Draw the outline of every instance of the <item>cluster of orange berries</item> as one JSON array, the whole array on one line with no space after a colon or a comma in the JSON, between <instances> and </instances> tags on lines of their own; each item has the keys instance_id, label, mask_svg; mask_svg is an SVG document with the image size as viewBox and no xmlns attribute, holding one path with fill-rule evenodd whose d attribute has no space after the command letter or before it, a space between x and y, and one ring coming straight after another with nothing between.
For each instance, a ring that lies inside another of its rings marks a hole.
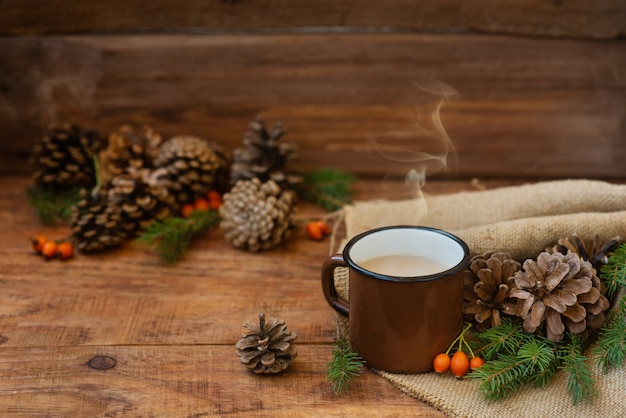
<instances>
[{"instance_id":1,"label":"cluster of orange berries","mask_svg":"<svg viewBox=\"0 0 626 418\"><path fill-rule=\"evenodd\" d=\"M331 230L329 225L325 221L321 220L314 220L316 221L311 221L306 224L306 232L308 237L313 240L322 240L326 236L330 234Z\"/></svg>"},{"instance_id":2,"label":"cluster of orange berries","mask_svg":"<svg viewBox=\"0 0 626 418\"><path fill-rule=\"evenodd\" d=\"M33 250L48 260L54 258L58 258L62 260L66 260L74 256L74 249L72 243L68 241L60 241L48 240L46 236L41 235L32 239Z\"/></svg>"},{"instance_id":3,"label":"cluster of orange berries","mask_svg":"<svg viewBox=\"0 0 626 418\"><path fill-rule=\"evenodd\" d=\"M204 211L212 209L217 210L222 204L222 196L216 190L211 190L207 193L206 198L198 198L192 203L188 203L182 206L181 211L181 217L188 217L192 215L195 211Z\"/></svg>"},{"instance_id":4,"label":"cluster of orange berries","mask_svg":"<svg viewBox=\"0 0 626 418\"><path fill-rule=\"evenodd\" d=\"M436 356L433 361L433 367L436 372L442 374L450 370L455 377L461 378L467 374L470 370L474 370L481 367L484 363L484 360L480 357L475 356L469 345L463 336L470 327L471 329L471 323L465 327L461 333L450 345L448 349L445 353L441 353ZM449 354L451 350L458 342L459 348L450 358ZM472 356L471 360L468 356L462 349L464 343Z\"/></svg>"}]
</instances>

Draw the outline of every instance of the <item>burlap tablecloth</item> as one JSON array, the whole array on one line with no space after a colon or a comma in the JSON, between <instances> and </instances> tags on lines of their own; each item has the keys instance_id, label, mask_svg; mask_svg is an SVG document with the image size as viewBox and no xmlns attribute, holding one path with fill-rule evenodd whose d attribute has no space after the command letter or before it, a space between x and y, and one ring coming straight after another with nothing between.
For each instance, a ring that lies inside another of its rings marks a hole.
<instances>
[{"instance_id":1,"label":"burlap tablecloth","mask_svg":"<svg viewBox=\"0 0 626 418\"><path fill-rule=\"evenodd\" d=\"M576 233L581 238L588 239L597 234L601 240L608 240L616 236L626 237L626 186L588 180L564 180L538 183L483 191L463 192L412 200L357 202L343 209L347 239L368 229L395 224L422 225L448 230L463 239L474 253L492 250L505 251L520 261L534 257L546 247L555 243L557 239ZM558 373L548 386L540 389L528 386L500 402L486 402L477 389L479 383L466 379L459 381L450 374L440 375L433 373L406 375L376 371L407 394L430 404L450 416L465 417L626 417L626 371L622 369L604 373L594 366L593 373L599 396L593 403L584 403L574 406L567 392L565 373ZM336 269L336 280L338 292L347 299L348 295L347 270ZM338 323L345 333L349 333L346 317L340 317Z\"/></svg>"}]
</instances>

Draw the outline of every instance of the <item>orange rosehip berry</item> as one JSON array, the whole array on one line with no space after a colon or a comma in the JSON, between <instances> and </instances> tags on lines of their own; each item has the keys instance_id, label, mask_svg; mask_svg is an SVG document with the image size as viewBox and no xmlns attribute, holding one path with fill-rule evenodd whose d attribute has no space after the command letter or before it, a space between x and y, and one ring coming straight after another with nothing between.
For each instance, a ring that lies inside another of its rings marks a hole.
<instances>
[{"instance_id":1,"label":"orange rosehip berry","mask_svg":"<svg viewBox=\"0 0 626 418\"><path fill-rule=\"evenodd\" d=\"M433 363L433 368L435 372L440 373L445 373L450 367L451 360L449 355L445 353L440 353L434 358Z\"/></svg>"},{"instance_id":2,"label":"orange rosehip berry","mask_svg":"<svg viewBox=\"0 0 626 418\"><path fill-rule=\"evenodd\" d=\"M42 235L39 235L32 239L32 244L33 248L37 253L41 254L42 249L44 244L48 241L46 237Z\"/></svg>"},{"instance_id":3,"label":"orange rosehip berry","mask_svg":"<svg viewBox=\"0 0 626 418\"><path fill-rule=\"evenodd\" d=\"M57 244L53 241L47 241L42 247L41 251L42 255L48 259L50 259L56 256L57 252Z\"/></svg>"},{"instance_id":4,"label":"orange rosehip berry","mask_svg":"<svg viewBox=\"0 0 626 418\"><path fill-rule=\"evenodd\" d=\"M458 351L451 357L450 369L453 374L457 377L461 377L465 376L468 372L470 367L468 356L462 351Z\"/></svg>"},{"instance_id":5,"label":"orange rosehip berry","mask_svg":"<svg viewBox=\"0 0 626 418\"><path fill-rule=\"evenodd\" d=\"M194 203L193 206L195 210L203 210L205 211L209 209L209 202L205 199L201 198L197 198Z\"/></svg>"},{"instance_id":6,"label":"orange rosehip berry","mask_svg":"<svg viewBox=\"0 0 626 418\"><path fill-rule=\"evenodd\" d=\"M485 362L484 361L481 357L473 357L470 361L470 363L469 364L471 369L474 370L479 368L483 366Z\"/></svg>"},{"instance_id":7,"label":"orange rosehip berry","mask_svg":"<svg viewBox=\"0 0 626 418\"><path fill-rule=\"evenodd\" d=\"M181 216L187 218L191 216L194 210L194 205L193 205L189 203L188 204L184 204L181 209Z\"/></svg>"},{"instance_id":8,"label":"orange rosehip berry","mask_svg":"<svg viewBox=\"0 0 626 418\"><path fill-rule=\"evenodd\" d=\"M306 226L306 232L309 238L313 240L321 240L323 237L323 233L320 227L317 222L308 222Z\"/></svg>"},{"instance_id":9,"label":"orange rosehip berry","mask_svg":"<svg viewBox=\"0 0 626 418\"><path fill-rule=\"evenodd\" d=\"M59 243L57 247L57 255L60 259L65 260L66 260L72 257L74 253L73 244L67 241L63 242Z\"/></svg>"},{"instance_id":10,"label":"orange rosehip berry","mask_svg":"<svg viewBox=\"0 0 626 418\"><path fill-rule=\"evenodd\" d=\"M222 202L222 198L220 194L215 190L210 190L207 194L207 198L209 203L209 207L212 209L217 209L221 206Z\"/></svg>"},{"instance_id":11,"label":"orange rosehip berry","mask_svg":"<svg viewBox=\"0 0 626 418\"><path fill-rule=\"evenodd\" d=\"M323 234L324 235L329 235L331 231L330 227L326 222L322 220L319 220L315 223L317 223L319 227Z\"/></svg>"}]
</instances>

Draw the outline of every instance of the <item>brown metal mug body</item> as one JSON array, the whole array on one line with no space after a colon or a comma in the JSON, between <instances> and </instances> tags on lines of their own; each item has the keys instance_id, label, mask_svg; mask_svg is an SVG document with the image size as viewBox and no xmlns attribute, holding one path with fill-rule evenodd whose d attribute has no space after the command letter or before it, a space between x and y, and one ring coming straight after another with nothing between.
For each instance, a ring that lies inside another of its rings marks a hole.
<instances>
[{"instance_id":1,"label":"brown metal mug body","mask_svg":"<svg viewBox=\"0 0 626 418\"><path fill-rule=\"evenodd\" d=\"M343 253L326 258L322 268L322 286L326 300L336 311L349 317L351 347L374 369L397 373L418 373L431 371L434 357L447 348L460 332L462 327L463 273L469 262L470 254L467 245L456 236L434 228L407 226L393 226L368 231L351 239L345 247ZM401 233L441 242L453 249L452 264L447 270L425 276L395 277L369 271L360 266L355 248L363 247L359 243L367 238L370 248L380 236L380 252L384 253L386 248L396 244L385 241L391 229L402 229ZM338 267L347 267L349 271L349 301L340 297L335 287L334 270Z\"/></svg>"}]
</instances>

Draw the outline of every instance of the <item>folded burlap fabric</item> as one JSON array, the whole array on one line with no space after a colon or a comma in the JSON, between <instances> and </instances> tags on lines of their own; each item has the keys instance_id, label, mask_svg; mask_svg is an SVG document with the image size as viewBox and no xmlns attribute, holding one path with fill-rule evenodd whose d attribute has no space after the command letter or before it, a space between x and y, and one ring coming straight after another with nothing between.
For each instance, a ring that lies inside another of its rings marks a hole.
<instances>
[{"instance_id":1,"label":"folded burlap fabric","mask_svg":"<svg viewBox=\"0 0 626 418\"><path fill-rule=\"evenodd\" d=\"M587 180L565 180L546 182L482 191L457 193L412 200L358 202L343 209L347 239L370 228L399 224L431 226L449 231L463 239L474 253L494 250L507 252L520 261L535 257L548 246L574 233L586 240L597 234L601 240L608 240L616 236L626 237L626 186ZM466 379L460 381L449 374L441 375L434 373L407 375L377 372L406 393L434 406L450 416L467 417L550 417L554 416L607 417L620 417L626 415L626 371L619 369L605 374L594 366L593 372L599 396L593 403L584 403L574 406L567 392L567 376L560 372L547 387L539 389L529 386L498 402L486 402L477 389L478 383ZM347 271L337 268L335 281L340 294L348 299ZM337 321L344 332L349 333L345 317Z\"/></svg>"}]
</instances>

